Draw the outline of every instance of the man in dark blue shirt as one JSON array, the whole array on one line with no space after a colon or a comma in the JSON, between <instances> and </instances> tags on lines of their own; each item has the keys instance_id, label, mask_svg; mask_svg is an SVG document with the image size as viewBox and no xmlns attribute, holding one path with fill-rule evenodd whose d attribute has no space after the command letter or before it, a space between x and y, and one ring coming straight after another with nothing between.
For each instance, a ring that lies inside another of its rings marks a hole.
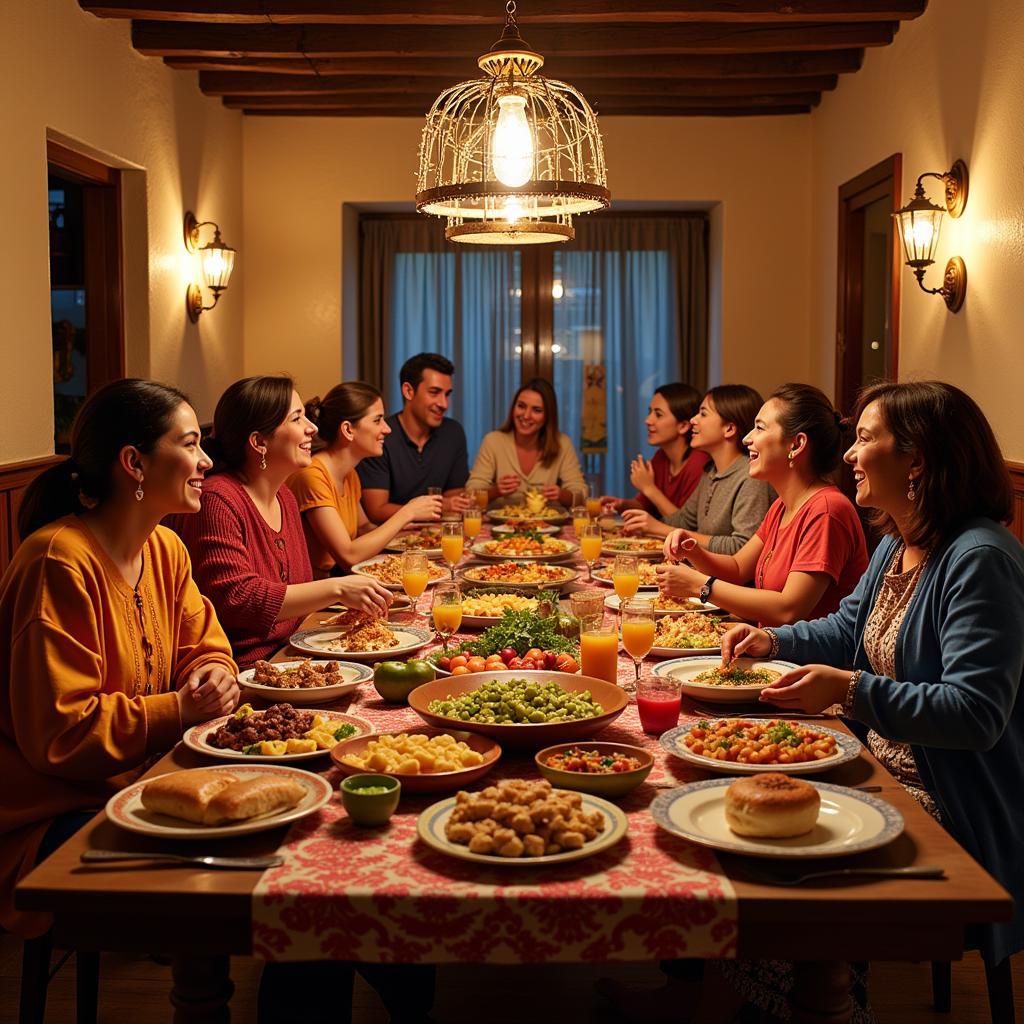
<instances>
[{"instance_id":1,"label":"man in dark blue shirt","mask_svg":"<svg viewBox=\"0 0 1024 1024\"><path fill-rule=\"evenodd\" d=\"M392 432L385 438L383 456L364 460L357 466L362 488L362 503L368 518L377 523L385 521L412 498L426 493L429 487L439 488L444 498L444 511L460 511L472 504L462 491L469 475L466 437L461 424L445 416L452 391L453 363L437 353L420 353L406 361L400 372L403 410L386 417Z\"/></svg>"}]
</instances>

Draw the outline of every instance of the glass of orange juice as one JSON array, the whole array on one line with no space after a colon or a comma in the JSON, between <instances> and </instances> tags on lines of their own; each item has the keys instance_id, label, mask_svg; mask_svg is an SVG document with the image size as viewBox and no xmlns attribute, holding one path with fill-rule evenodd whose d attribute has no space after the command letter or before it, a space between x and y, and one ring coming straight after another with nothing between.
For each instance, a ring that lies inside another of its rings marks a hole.
<instances>
[{"instance_id":1,"label":"glass of orange juice","mask_svg":"<svg viewBox=\"0 0 1024 1024\"><path fill-rule=\"evenodd\" d=\"M639 589L639 562L637 556L620 554L615 556L612 571L613 582L617 594L622 602L634 597Z\"/></svg>"},{"instance_id":2,"label":"glass of orange juice","mask_svg":"<svg viewBox=\"0 0 1024 1024\"><path fill-rule=\"evenodd\" d=\"M455 566L463 557L464 542L463 523L461 519L452 521L441 521L441 542L442 556L450 567L451 581L454 582L455 576Z\"/></svg>"},{"instance_id":3,"label":"glass of orange juice","mask_svg":"<svg viewBox=\"0 0 1024 1024\"><path fill-rule=\"evenodd\" d=\"M641 679L643 660L652 648L655 634L655 615L653 601L649 599L633 598L620 603L620 616L623 647L634 663L635 673L635 683L622 687L632 693Z\"/></svg>"},{"instance_id":4,"label":"glass of orange juice","mask_svg":"<svg viewBox=\"0 0 1024 1024\"><path fill-rule=\"evenodd\" d=\"M584 619L581 623L580 647L581 655L581 670L583 675L596 677L614 684L617 680L618 654L618 633L615 628L602 626L598 617Z\"/></svg>"},{"instance_id":5,"label":"glass of orange juice","mask_svg":"<svg viewBox=\"0 0 1024 1024\"><path fill-rule=\"evenodd\" d=\"M422 551L405 551L402 556L402 585L411 602L411 616L416 619L418 600L426 588L429 578L429 568L426 553Z\"/></svg>"},{"instance_id":6,"label":"glass of orange juice","mask_svg":"<svg viewBox=\"0 0 1024 1024\"><path fill-rule=\"evenodd\" d=\"M573 528L578 538L582 538L582 531L590 521L585 504L578 504L571 507L571 512Z\"/></svg>"},{"instance_id":7,"label":"glass of orange juice","mask_svg":"<svg viewBox=\"0 0 1024 1024\"><path fill-rule=\"evenodd\" d=\"M463 533L466 538L472 542L480 533L482 526L482 514L480 508L474 505L474 506L465 510L462 517Z\"/></svg>"},{"instance_id":8,"label":"glass of orange juice","mask_svg":"<svg viewBox=\"0 0 1024 1024\"><path fill-rule=\"evenodd\" d=\"M489 500L488 488L479 488L474 491L473 496L477 506L481 512L486 510Z\"/></svg>"},{"instance_id":9,"label":"glass of orange juice","mask_svg":"<svg viewBox=\"0 0 1024 1024\"><path fill-rule=\"evenodd\" d=\"M581 557L588 563L588 581L593 583L593 565L601 555L602 541L602 534L600 526L593 522L588 522L579 535Z\"/></svg>"},{"instance_id":10,"label":"glass of orange juice","mask_svg":"<svg viewBox=\"0 0 1024 1024\"><path fill-rule=\"evenodd\" d=\"M431 598L431 609L435 632L441 638L444 651L447 652L447 644L452 636L460 627L462 620L462 593L458 584L449 582L439 584L434 587Z\"/></svg>"}]
</instances>

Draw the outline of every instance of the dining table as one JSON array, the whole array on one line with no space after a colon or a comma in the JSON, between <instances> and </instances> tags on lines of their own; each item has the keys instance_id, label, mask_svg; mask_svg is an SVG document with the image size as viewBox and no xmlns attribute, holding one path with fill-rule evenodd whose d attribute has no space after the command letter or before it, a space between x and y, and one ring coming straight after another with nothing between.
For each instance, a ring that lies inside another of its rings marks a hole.
<instances>
[{"instance_id":1,"label":"dining table","mask_svg":"<svg viewBox=\"0 0 1024 1024\"><path fill-rule=\"evenodd\" d=\"M592 857L562 864L481 866L430 848L417 834L418 816L447 793L405 794L388 825L358 829L348 818L336 794L324 808L290 825L236 837L170 842L120 829L101 812L23 879L15 892L19 909L53 914L55 941L66 948L108 951L157 950L172 956L171 1000L176 1024L219 1024L230 1019L230 956L254 956L270 961L314 959L425 964L613 963L681 959L776 959L793 961L792 1019L800 1024L839 1024L850 1019L849 966L850 961L949 961L963 956L966 926L1010 919L1013 901L1006 891L901 787L864 747L855 759L814 776L822 782L874 792L902 816L904 828L892 841L865 853L779 864L697 844L657 826L650 805L662 795L715 775L671 754L642 729L634 701L596 739L642 746L654 755L654 768L644 784L617 802L629 824L624 838ZM284 865L264 870L222 870L154 861L82 863L88 850L245 856L283 855ZM423 723L409 706L385 703L367 682L338 702L324 706L363 718L377 731L413 730ZM797 885L780 884L796 873L835 868L899 868L941 866L943 878L829 875ZM538 779L533 750L505 750L495 770L469 788L480 789L502 778ZM148 769L148 777L217 763L180 743ZM325 757L302 764L337 786L339 773ZM695 721L708 712L684 696L680 724ZM633 661L622 655L619 678L632 679ZM320 626L327 612L306 616L302 629ZM848 734L839 718L819 722ZM286 647L273 660L299 657Z\"/></svg>"}]
</instances>

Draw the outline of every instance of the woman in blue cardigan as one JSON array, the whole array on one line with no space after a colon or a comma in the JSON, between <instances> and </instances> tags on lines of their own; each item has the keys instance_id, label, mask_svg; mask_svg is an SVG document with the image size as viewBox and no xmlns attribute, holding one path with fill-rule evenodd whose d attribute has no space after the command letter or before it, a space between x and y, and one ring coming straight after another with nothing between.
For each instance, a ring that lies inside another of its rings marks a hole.
<instances>
[{"instance_id":1,"label":"woman in blue cardigan","mask_svg":"<svg viewBox=\"0 0 1024 1024\"><path fill-rule=\"evenodd\" d=\"M972 398L950 384L924 382L874 385L859 398L856 441L844 457L855 471L857 505L874 509L874 523L885 535L858 587L833 614L819 620L766 630L739 625L723 638L723 655L778 656L803 665L778 679L763 697L781 708L816 713L838 702L848 717L867 728L869 749L1016 899L1014 920L973 930L969 937L992 967L1024 946L1024 821L1019 802L1024 786L1024 703L1020 698L1024 658L1024 548L1001 524L1012 520L1012 485L991 427Z\"/></svg>"}]
</instances>

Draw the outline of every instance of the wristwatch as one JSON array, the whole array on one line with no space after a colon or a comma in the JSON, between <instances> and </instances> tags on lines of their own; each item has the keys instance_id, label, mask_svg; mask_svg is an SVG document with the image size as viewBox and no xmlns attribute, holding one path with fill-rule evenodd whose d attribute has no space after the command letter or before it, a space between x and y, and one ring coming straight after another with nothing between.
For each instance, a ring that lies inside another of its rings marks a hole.
<instances>
[{"instance_id":1,"label":"wristwatch","mask_svg":"<svg viewBox=\"0 0 1024 1024\"><path fill-rule=\"evenodd\" d=\"M703 603L708 603L711 595L711 590L717 578L711 575L706 581L700 590L699 595L699 600Z\"/></svg>"}]
</instances>

